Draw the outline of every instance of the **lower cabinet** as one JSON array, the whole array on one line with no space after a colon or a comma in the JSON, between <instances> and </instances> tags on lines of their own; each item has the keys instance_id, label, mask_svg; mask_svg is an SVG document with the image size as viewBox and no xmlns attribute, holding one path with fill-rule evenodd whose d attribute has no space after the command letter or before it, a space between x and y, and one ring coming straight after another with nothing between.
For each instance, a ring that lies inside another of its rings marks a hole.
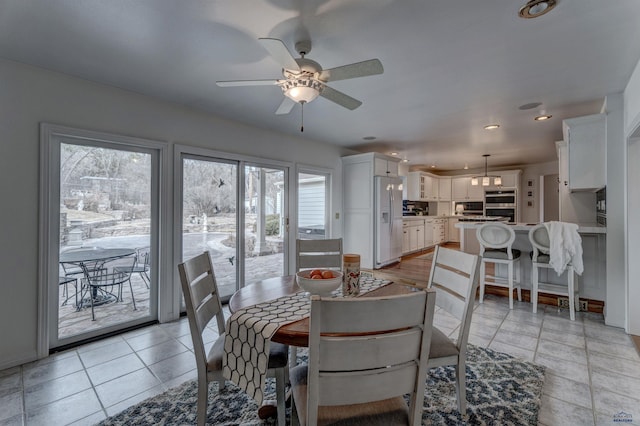
<instances>
[{"instance_id":1,"label":"lower cabinet","mask_svg":"<svg viewBox=\"0 0 640 426\"><path fill-rule=\"evenodd\" d=\"M460 241L460 229L456 228L455 226L459 221L459 219L455 218L449 218L448 221L448 226L449 230L448 234L448 241L451 242L455 242L459 243Z\"/></svg>"},{"instance_id":2,"label":"lower cabinet","mask_svg":"<svg viewBox=\"0 0 640 426\"><path fill-rule=\"evenodd\" d=\"M403 254L407 254L428 248L451 241L454 242L459 242L459 229L455 228L455 224L458 222L458 218L425 218L424 220L418 219L405 220L403 224L403 235L402 250Z\"/></svg>"}]
</instances>

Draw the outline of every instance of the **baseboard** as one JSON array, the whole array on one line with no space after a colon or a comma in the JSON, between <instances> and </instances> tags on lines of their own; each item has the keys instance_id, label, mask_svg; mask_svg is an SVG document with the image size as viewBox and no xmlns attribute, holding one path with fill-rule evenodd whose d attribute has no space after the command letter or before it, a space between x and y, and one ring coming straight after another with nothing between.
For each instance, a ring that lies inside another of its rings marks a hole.
<instances>
[{"instance_id":1,"label":"baseboard","mask_svg":"<svg viewBox=\"0 0 640 426\"><path fill-rule=\"evenodd\" d=\"M35 361L38 359L37 355L37 351L33 350L15 357L8 359L3 359L0 363L0 371L6 369L21 365L27 363Z\"/></svg>"},{"instance_id":2,"label":"baseboard","mask_svg":"<svg viewBox=\"0 0 640 426\"><path fill-rule=\"evenodd\" d=\"M603 301L581 298L580 301L587 301L588 312L603 314L604 305ZM556 295L547 294L540 292L538 299L538 304L542 304L554 306L557 306L557 302L558 296ZM488 284L485 287L485 294L490 294L504 297L508 297L508 288L492 286ZM531 300L531 291L527 289L521 289L522 297L523 301L530 302Z\"/></svg>"}]
</instances>

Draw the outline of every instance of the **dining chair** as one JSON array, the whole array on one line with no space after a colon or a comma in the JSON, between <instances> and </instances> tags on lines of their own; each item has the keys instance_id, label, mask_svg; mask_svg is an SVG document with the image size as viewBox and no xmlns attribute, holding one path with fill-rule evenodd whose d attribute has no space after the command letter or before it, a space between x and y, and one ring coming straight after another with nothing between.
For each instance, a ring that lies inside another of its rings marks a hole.
<instances>
[{"instance_id":1,"label":"dining chair","mask_svg":"<svg viewBox=\"0 0 640 426\"><path fill-rule=\"evenodd\" d=\"M456 390L459 413L464 416L466 412L466 375L465 370L466 350L478 281L478 256L437 246L436 245L428 282L428 288L436 291L436 305L456 318L460 323L455 342L450 339L436 327L433 327L431 347L427 365L429 369L442 366L452 365L456 367Z\"/></svg>"},{"instance_id":2,"label":"dining chair","mask_svg":"<svg viewBox=\"0 0 640 426\"><path fill-rule=\"evenodd\" d=\"M544 223L540 223L529 230L529 240L532 245L533 249L531 253L532 267L532 283L531 302L533 305L533 313L537 313L537 308L539 291L541 290L545 293L568 297L570 318L575 321L575 312L579 306L579 290L578 283L573 263L569 262L564 269L567 273L567 285L544 282L540 282L539 275L540 268L547 270L554 268L550 263L550 240L549 233Z\"/></svg>"},{"instance_id":3,"label":"dining chair","mask_svg":"<svg viewBox=\"0 0 640 426\"><path fill-rule=\"evenodd\" d=\"M342 238L335 239L326 239L314 240L296 239L296 270L299 271L303 269L320 268L342 269L342 253L343 251Z\"/></svg>"},{"instance_id":4,"label":"dining chair","mask_svg":"<svg viewBox=\"0 0 640 426\"><path fill-rule=\"evenodd\" d=\"M95 321L95 307L99 296L111 297L115 297L116 301L123 301L122 290L123 286L128 283L132 300L133 309L137 310L132 284L130 279L135 260L135 255L131 255L102 262L97 262L93 265L89 264L83 264L83 269L85 269L86 292L90 300L92 315L92 320ZM114 293L114 289L117 289L117 293Z\"/></svg>"},{"instance_id":5,"label":"dining chair","mask_svg":"<svg viewBox=\"0 0 640 426\"><path fill-rule=\"evenodd\" d=\"M302 425L341 424L391 425L402 424L421 425L428 359L435 302L435 291L423 289L406 294L378 297L344 298L325 298L315 295L311 296L308 364L299 365L290 371L293 400L298 419ZM403 397L409 393L409 406ZM292 425L296 421L292 408Z\"/></svg>"},{"instance_id":6,"label":"dining chair","mask_svg":"<svg viewBox=\"0 0 640 426\"><path fill-rule=\"evenodd\" d=\"M509 292L509 307L513 310L513 294L514 288L517 292L518 301L522 301L521 290L521 271L520 262L521 254L520 250L514 249L512 247L515 237L515 231L509 226L500 222L487 222L477 228L476 233L477 239L480 245L480 254L481 258L480 269L480 291L479 302L483 303L486 282L488 277L491 281L487 283L494 286L508 288ZM493 276L486 276L486 267L487 263L492 263L496 269L499 264L507 265L507 278L499 277L495 271Z\"/></svg>"},{"instance_id":7,"label":"dining chair","mask_svg":"<svg viewBox=\"0 0 640 426\"><path fill-rule=\"evenodd\" d=\"M217 381L219 391L225 387L225 379L222 374L225 336L225 320L216 280L209 252L205 251L201 254L190 259L178 265L179 272L196 360L198 383L197 414L197 425L204 425L206 421L209 382ZM285 386L288 376L288 346L271 341L267 375L276 378L276 390L278 425L282 426L286 425ZM215 317L219 336L207 353L202 334Z\"/></svg>"}]
</instances>

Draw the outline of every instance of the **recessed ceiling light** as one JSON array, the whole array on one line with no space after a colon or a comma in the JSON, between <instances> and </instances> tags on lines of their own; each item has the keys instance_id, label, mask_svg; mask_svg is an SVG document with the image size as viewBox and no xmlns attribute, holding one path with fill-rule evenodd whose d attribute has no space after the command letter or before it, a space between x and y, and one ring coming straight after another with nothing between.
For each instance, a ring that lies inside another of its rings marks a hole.
<instances>
[{"instance_id":1,"label":"recessed ceiling light","mask_svg":"<svg viewBox=\"0 0 640 426\"><path fill-rule=\"evenodd\" d=\"M551 10L556 7L556 0L529 0L519 11L519 15L520 17L529 19L538 17L545 14Z\"/></svg>"},{"instance_id":2,"label":"recessed ceiling light","mask_svg":"<svg viewBox=\"0 0 640 426\"><path fill-rule=\"evenodd\" d=\"M463 166L464 170L466 170L470 167L467 166L469 165L465 163L464 168Z\"/></svg>"},{"instance_id":3,"label":"recessed ceiling light","mask_svg":"<svg viewBox=\"0 0 640 426\"><path fill-rule=\"evenodd\" d=\"M397 156L398 154L398 152L391 152L390 155L393 156Z\"/></svg>"},{"instance_id":4,"label":"recessed ceiling light","mask_svg":"<svg viewBox=\"0 0 640 426\"><path fill-rule=\"evenodd\" d=\"M437 165L433 164L429 167L434 168L436 168L436 166Z\"/></svg>"},{"instance_id":5,"label":"recessed ceiling light","mask_svg":"<svg viewBox=\"0 0 640 426\"><path fill-rule=\"evenodd\" d=\"M362 140L369 140L367 141L374 140L377 138L374 136L366 136L362 138L364 139Z\"/></svg>"},{"instance_id":6,"label":"recessed ceiling light","mask_svg":"<svg viewBox=\"0 0 640 426\"><path fill-rule=\"evenodd\" d=\"M544 114L542 115L537 116L533 119L536 121L544 121L549 119L552 118L552 115L548 114Z\"/></svg>"},{"instance_id":7,"label":"recessed ceiling light","mask_svg":"<svg viewBox=\"0 0 640 426\"><path fill-rule=\"evenodd\" d=\"M406 159L404 159L401 161L405 163L409 162L409 160L405 158Z\"/></svg>"},{"instance_id":8,"label":"recessed ceiling light","mask_svg":"<svg viewBox=\"0 0 640 426\"><path fill-rule=\"evenodd\" d=\"M499 128L501 126L498 124L491 124L484 126L484 129L487 130L491 130Z\"/></svg>"},{"instance_id":9,"label":"recessed ceiling light","mask_svg":"<svg viewBox=\"0 0 640 426\"><path fill-rule=\"evenodd\" d=\"M534 103L530 103L524 104L518 107L521 110L527 110L536 108L542 105L542 103L538 102L532 102Z\"/></svg>"}]
</instances>

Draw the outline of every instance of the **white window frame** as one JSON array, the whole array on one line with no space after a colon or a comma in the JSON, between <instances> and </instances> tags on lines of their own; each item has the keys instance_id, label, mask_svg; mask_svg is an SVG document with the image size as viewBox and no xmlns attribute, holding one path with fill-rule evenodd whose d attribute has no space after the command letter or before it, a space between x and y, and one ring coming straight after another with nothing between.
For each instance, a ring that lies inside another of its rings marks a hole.
<instances>
[{"instance_id":1,"label":"white window frame","mask_svg":"<svg viewBox=\"0 0 640 426\"><path fill-rule=\"evenodd\" d=\"M169 206L171 201L165 197L167 185L170 181L170 172L168 153L168 144L164 142L82 129L41 122L40 129L40 153L39 208L38 219L39 223L38 266L38 308L37 331L37 358L48 357L50 346L50 289L59 287L50 281L58 275L57 255L51 255L59 251L58 236L53 234L54 230L58 231L60 210L59 195L59 177L53 173L59 173L60 163L60 144L54 138L86 139L89 145L103 142L113 145L138 148L157 152L157 169L152 176L152 199L158 208L152 209L153 219L157 226L157 233L151 235L151 243L157 247L157 259L151 260L157 267L156 274L158 282L157 292L158 296L157 312L152 312L160 321L167 316L165 308L162 303L164 292L173 285L162 277L168 277L169 262L163 262L168 256L171 245L166 242L171 235L169 226L171 222ZM105 327L102 331L109 332L109 327ZM75 339L64 339L71 342Z\"/></svg>"}]
</instances>

